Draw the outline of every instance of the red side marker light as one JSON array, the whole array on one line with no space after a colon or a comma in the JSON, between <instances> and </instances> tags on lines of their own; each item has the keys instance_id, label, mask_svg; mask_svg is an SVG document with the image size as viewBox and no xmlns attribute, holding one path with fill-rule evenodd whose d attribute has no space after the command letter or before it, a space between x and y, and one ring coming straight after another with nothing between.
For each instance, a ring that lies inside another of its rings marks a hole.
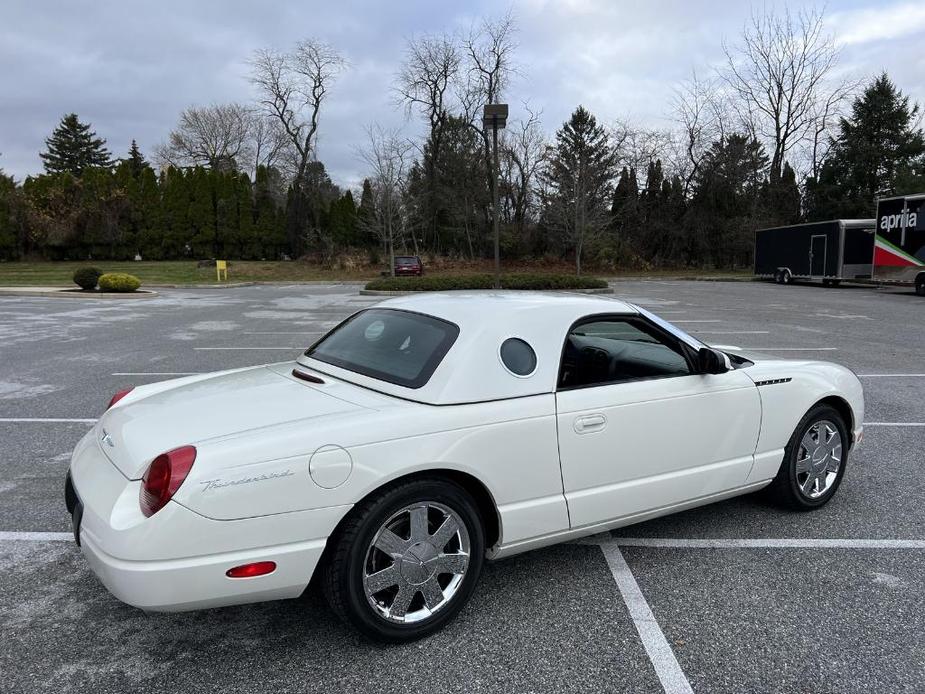
<instances>
[{"instance_id":1,"label":"red side marker light","mask_svg":"<svg viewBox=\"0 0 925 694\"><path fill-rule=\"evenodd\" d=\"M120 390L113 395L107 407L107 410L112 407L131 392L135 388L130 386L129 388Z\"/></svg>"},{"instance_id":2,"label":"red side marker light","mask_svg":"<svg viewBox=\"0 0 925 694\"><path fill-rule=\"evenodd\" d=\"M225 574L230 578L251 578L269 574L275 571L276 567L276 563L272 561L260 561L239 566L229 569Z\"/></svg>"}]
</instances>

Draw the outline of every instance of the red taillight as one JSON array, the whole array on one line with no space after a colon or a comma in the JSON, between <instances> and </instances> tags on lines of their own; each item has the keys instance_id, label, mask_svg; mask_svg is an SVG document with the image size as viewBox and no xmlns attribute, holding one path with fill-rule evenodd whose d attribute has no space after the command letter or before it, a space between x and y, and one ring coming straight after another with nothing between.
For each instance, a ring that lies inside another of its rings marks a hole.
<instances>
[{"instance_id":1,"label":"red taillight","mask_svg":"<svg viewBox=\"0 0 925 694\"><path fill-rule=\"evenodd\" d=\"M158 456L153 460L143 476L140 494L140 504L143 514L147 517L151 516L162 508L169 501L179 488L187 476L196 458L196 449L192 446L183 446Z\"/></svg>"},{"instance_id":2,"label":"red taillight","mask_svg":"<svg viewBox=\"0 0 925 694\"><path fill-rule=\"evenodd\" d=\"M269 574L276 570L276 563L272 561L262 561L238 566L228 570L225 575L230 578L250 578Z\"/></svg>"},{"instance_id":3,"label":"red taillight","mask_svg":"<svg viewBox=\"0 0 925 694\"><path fill-rule=\"evenodd\" d=\"M135 387L130 387L126 389L120 390L113 395L107 407L107 410L112 407L131 392Z\"/></svg>"}]
</instances>

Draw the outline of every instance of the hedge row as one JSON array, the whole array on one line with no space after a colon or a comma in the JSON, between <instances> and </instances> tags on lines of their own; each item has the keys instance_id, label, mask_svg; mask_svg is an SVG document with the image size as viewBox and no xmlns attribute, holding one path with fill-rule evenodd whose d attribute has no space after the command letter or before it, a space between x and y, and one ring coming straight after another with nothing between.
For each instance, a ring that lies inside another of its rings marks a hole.
<instances>
[{"instance_id":1,"label":"hedge row","mask_svg":"<svg viewBox=\"0 0 925 694\"><path fill-rule=\"evenodd\" d=\"M490 273L458 276L389 277L375 280L368 283L365 288L369 290L390 291L429 291L491 289L494 285L494 278ZM606 281L598 278L553 274L511 274L502 276L501 283L503 289L536 290L601 289L608 286Z\"/></svg>"}]
</instances>

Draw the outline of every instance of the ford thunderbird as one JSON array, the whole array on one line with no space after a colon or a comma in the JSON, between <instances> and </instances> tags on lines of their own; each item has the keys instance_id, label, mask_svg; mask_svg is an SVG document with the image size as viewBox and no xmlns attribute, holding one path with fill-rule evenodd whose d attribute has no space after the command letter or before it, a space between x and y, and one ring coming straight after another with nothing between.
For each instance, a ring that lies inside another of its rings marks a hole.
<instances>
[{"instance_id":1,"label":"ford thunderbird","mask_svg":"<svg viewBox=\"0 0 925 694\"><path fill-rule=\"evenodd\" d=\"M864 404L861 385L851 370L829 362L783 360L709 346L639 306L606 297L505 292L423 294L394 298L351 315L293 361L170 380L119 392L73 454L64 490L76 540L92 570L116 598L148 611L177 611L298 597L314 577L336 614L373 639L404 642L434 632L454 617L471 596L484 562L759 490L795 512L817 509L833 498L845 474L849 451L861 440Z\"/></svg>"}]
</instances>

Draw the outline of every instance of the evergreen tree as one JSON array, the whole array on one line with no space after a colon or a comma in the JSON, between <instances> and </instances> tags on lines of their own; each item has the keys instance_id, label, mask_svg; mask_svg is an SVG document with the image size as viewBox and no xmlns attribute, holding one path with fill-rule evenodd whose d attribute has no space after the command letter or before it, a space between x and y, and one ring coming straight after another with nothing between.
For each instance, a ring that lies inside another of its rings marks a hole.
<instances>
[{"instance_id":1,"label":"evergreen tree","mask_svg":"<svg viewBox=\"0 0 925 694\"><path fill-rule=\"evenodd\" d=\"M128 155L122 162L126 163L133 178L138 179L145 167L149 166L138 146L133 138Z\"/></svg>"},{"instance_id":2,"label":"evergreen tree","mask_svg":"<svg viewBox=\"0 0 925 694\"><path fill-rule=\"evenodd\" d=\"M840 119L838 136L834 141L830 157L822 166L818 181L807 181L809 216L812 220L835 218L872 217L875 210L875 196L881 191L891 191L897 194L915 192L925 184L925 140L922 129L917 127L919 108L893 84L884 72L872 82L853 102L850 116Z\"/></svg>"},{"instance_id":3,"label":"evergreen tree","mask_svg":"<svg viewBox=\"0 0 925 694\"><path fill-rule=\"evenodd\" d=\"M801 196L795 173L789 162L785 162L780 178L769 183L768 190L768 207L769 223L779 225L797 224L801 219Z\"/></svg>"},{"instance_id":4,"label":"evergreen tree","mask_svg":"<svg viewBox=\"0 0 925 694\"><path fill-rule=\"evenodd\" d=\"M13 177L5 175L0 169L0 259L6 260L18 257L20 253L20 231L23 227L22 222L22 216L23 212L20 192L17 188Z\"/></svg>"},{"instance_id":5,"label":"evergreen tree","mask_svg":"<svg viewBox=\"0 0 925 694\"><path fill-rule=\"evenodd\" d=\"M47 152L40 153L46 172L54 174L67 172L79 178L85 169L93 167L107 167L111 165L110 154L105 147L105 140L97 137L88 124L81 123L75 113L64 116L58 126L46 141Z\"/></svg>"},{"instance_id":6,"label":"evergreen tree","mask_svg":"<svg viewBox=\"0 0 925 694\"><path fill-rule=\"evenodd\" d=\"M570 243L575 255L576 273L581 275L581 259L584 246L608 225L617 155L603 126L599 125L591 113L580 105L557 132L555 145L551 146L547 165L541 176L547 187L543 201L543 213L546 224L559 233Z\"/></svg>"},{"instance_id":7,"label":"evergreen tree","mask_svg":"<svg viewBox=\"0 0 925 694\"><path fill-rule=\"evenodd\" d=\"M685 260L689 263L699 260L720 267L738 267L748 264L753 248L753 231L766 223L762 202L766 192L769 161L763 145L745 134L733 134L712 145L694 179L693 196L685 220L690 257Z\"/></svg>"}]
</instances>

